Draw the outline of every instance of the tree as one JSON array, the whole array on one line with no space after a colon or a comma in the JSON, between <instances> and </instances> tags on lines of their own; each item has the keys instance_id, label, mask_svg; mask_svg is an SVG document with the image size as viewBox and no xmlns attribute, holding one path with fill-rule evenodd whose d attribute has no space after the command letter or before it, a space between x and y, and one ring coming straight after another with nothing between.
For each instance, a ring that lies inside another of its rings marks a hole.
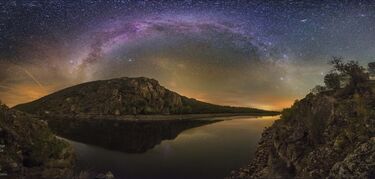
<instances>
[{"instance_id":1,"label":"tree","mask_svg":"<svg viewBox=\"0 0 375 179\"><path fill-rule=\"evenodd\" d=\"M327 74L324 78L324 82L327 88L330 89L339 89L340 87L340 75L336 73L332 72L334 73L331 73Z\"/></svg>"},{"instance_id":2,"label":"tree","mask_svg":"<svg viewBox=\"0 0 375 179\"><path fill-rule=\"evenodd\" d=\"M357 61L351 61L344 63L342 57L332 57L332 59L329 63L333 65L333 69L332 72L336 72L337 73L341 76L348 76L350 81L349 82L349 86L354 87L354 88L365 82L369 79L369 77L368 73L366 73L364 68L363 67L359 65Z\"/></svg>"},{"instance_id":3,"label":"tree","mask_svg":"<svg viewBox=\"0 0 375 179\"><path fill-rule=\"evenodd\" d=\"M312 94L313 92L314 96L316 94L320 94L318 93L322 92L326 90L326 87L319 85L315 86L311 91Z\"/></svg>"},{"instance_id":4,"label":"tree","mask_svg":"<svg viewBox=\"0 0 375 179\"><path fill-rule=\"evenodd\" d=\"M368 71L371 76L374 75L375 75L375 62L371 62L369 63L368 64Z\"/></svg>"}]
</instances>

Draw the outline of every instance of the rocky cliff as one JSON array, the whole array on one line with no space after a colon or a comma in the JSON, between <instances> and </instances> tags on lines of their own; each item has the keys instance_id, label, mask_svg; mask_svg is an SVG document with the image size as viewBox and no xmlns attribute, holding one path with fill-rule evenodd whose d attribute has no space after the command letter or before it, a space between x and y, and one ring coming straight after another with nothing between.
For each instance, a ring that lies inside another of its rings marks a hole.
<instances>
[{"instance_id":1,"label":"rocky cliff","mask_svg":"<svg viewBox=\"0 0 375 179\"><path fill-rule=\"evenodd\" d=\"M63 178L71 175L74 158L73 151L69 144L55 137L50 131L45 123L25 113L10 109L4 105L0 105L0 177L11 178Z\"/></svg>"},{"instance_id":2,"label":"rocky cliff","mask_svg":"<svg viewBox=\"0 0 375 179\"><path fill-rule=\"evenodd\" d=\"M182 96L163 87L155 80L141 77L139 78L128 78L124 77L115 79L89 82L71 87L62 90L32 102L15 106L15 108L29 113L41 115L52 114L56 115L77 114L102 115L122 115L145 114L174 114L219 113L268 113L266 111L250 108L231 107L215 105Z\"/></svg>"},{"instance_id":3,"label":"rocky cliff","mask_svg":"<svg viewBox=\"0 0 375 179\"><path fill-rule=\"evenodd\" d=\"M231 178L375 178L375 85L371 84L373 82L368 82L360 89L356 89L348 92L348 89L342 89L326 91L315 94L310 93L303 99L297 102L290 108L283 111L281 119L276 121L273 125L265 130L259 143L255 158L248 166L233 172Z\"/></svg>"}]
</instances>

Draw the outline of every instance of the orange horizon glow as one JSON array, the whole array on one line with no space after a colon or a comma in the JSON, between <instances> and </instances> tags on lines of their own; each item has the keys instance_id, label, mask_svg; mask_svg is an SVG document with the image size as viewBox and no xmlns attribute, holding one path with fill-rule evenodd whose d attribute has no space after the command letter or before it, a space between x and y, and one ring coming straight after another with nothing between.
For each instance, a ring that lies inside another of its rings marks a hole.
<instances>
[{"instance_id":1,"label":"orange horizon glow","mask_svg":"<svg viewBox=\"0 0 375 179\"><path fill-rule=\"evenodd\" d=\"M6 88L10 89L6 92L0 92L0 96L4 96L1 100L2 102L10 107L16 106L16 105L33 101L59 90L59 89L53 86L45 86L42 88L34 84L18 84L11 87L0 86L0 88ZM292 105L295 99L282 98L278 98L274 101L270 99L276 99L271 97L263 97L268 103L254 103L250 102L245 104L244 103L229 99L214 99L206 94L204 93L198 93L190 92L187 90L177 90L182 95L187 97L196 99L202 101L215 104L239 107L249 107L267 110L275 110L279 111Z\"/></svg>"}]
</instances>

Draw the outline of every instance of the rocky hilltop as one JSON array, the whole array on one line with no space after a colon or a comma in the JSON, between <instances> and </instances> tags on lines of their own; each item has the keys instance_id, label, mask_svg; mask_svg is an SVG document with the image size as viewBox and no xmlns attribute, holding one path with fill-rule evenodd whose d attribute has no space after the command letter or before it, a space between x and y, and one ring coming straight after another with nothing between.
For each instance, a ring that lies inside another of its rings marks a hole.
<instances>
[{"instance_id":1,"label":"rocky hilltop","mask_svg":"<svg viewBox=\"0 0 375 179\"><path fill-rule=\"evenodd\" d=\"M375 82L369 80L367 75L362 68L358 68L358 64L351 62L347 64L341 62L338 64L345 68L336 68L340 72L339 76L343 75L347 75L345 79L350 79L346 87L340 87L340 83L332 83L331 77L338 74L330 75L325 80L327 86L307 95L304 99L295 102L291 108L285 109L282 113L281 119L276 121L272 126L266 129L263 133L256 152L256 156L248 166L233 172L231 178L375 178Z\"/></svg>"},{"instance_id":2,"label":"rocky hilltop","mask_svg":"<svg viewBox=\"0 0 375 179\"><path fill-rule=\"evenodd\" d=\"M4 105L0 105L0 177L11 178L64 178L68 176L71 176L74 159L73 151L69 144L55 137L50 131L45 123L38 119L22 112L10 109Z\"/></svg>"},{"instance_id":3,"label":"rocky hilltop","mask_svg":"<svg viewBox=\"0 0 375 179\"><path fill-rule=\"evenodd\" d=\"M214 113L260 113L264 114L269 113L275 113L251 108L232 107L215 105L182 96L163 87L155 80L142 77L136 78L129 78L125 77L114 79L89 82L70 87L44 97L32 102L15 106L15 108L29 113L41 115L53 114L56 115L82 114L95 115L124 115L147 114L191 114Z\"/></svg>"}]
</instances>

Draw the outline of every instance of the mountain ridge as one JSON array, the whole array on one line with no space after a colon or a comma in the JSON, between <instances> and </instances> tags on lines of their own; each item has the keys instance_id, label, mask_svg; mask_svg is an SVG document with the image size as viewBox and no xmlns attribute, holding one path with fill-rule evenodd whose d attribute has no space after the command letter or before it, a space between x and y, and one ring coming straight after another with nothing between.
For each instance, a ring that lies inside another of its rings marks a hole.
<instances>
[{"instance_id":1,"label":"mountain ridge","mask_svg":"<svg viewBox=\"0 0 375 179\"><path fill-rule=\"evenodd\" d=\"M88 82L72 86L58 91L31 102L17 105L12 107L32 114L45 115L57 115L61 114L68 115L86 114L91 115L113 115L117 116L126 115L130 115L173 114L201 114L205 113L209 114L220 113L252 113L257 114L261 113L268 114L278 114L274 111L268 111L254 108L223 106L200 101L180 95L177 93L167 89L159 84L158 80L141 77L132 78L126 77L122 77L106 80L101 80Z\"/></svg>"}]
</instances>

